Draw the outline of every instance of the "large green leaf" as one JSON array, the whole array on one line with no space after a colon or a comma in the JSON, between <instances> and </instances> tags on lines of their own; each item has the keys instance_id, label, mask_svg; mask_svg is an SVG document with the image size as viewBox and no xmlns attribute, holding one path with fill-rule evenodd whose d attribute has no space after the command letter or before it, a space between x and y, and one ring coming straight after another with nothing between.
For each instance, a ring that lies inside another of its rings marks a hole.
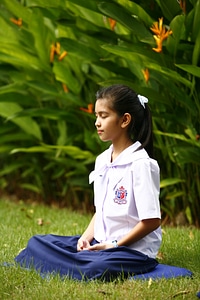
<instances>
[{"instance_id":1,"label":"large green leaf","mask_svg":"<svg viewBox=\"0 0 200 300\"><path fill-rule=\"evenodd\" d=\"M187 144L189 144L193 146L195 146L199 148L200 148L200 144L195 138L193 139L189 139L183 135L182 134L170 133L163 132L156 130L155 133L161 135L170 137L184 142Z\"/></svg>"},{"instance_id":2,"label":"large green leaf","mask_svg":"<svg viewBox=\"0 0 200 300\"><path fill-rule=\"evenodd\" d=\"M32 16L32 12L26 7L25 7L18 2L19 1L9 0L2 0L2 1L5 5L8 10L13 14L13 17L20 18L22 18L22 21L27 23L27 25L30 21Z\"/></svg>"},{"instance_id":3,"label":"large green leaf","mask_svg":"<svg viewBox=\"0 0 200 300\"><path fill-rule=\"evenodd\" d=\"M148 13L147 11L146 11L139 5L133 1L123 1L123 2L120 0L116 1L120 4L121 4L131 13L132 17L133 15L136 16L149 27L153 24L154 20Z\"/></svg>"},{"instance_id":4,"label":"large green leaf","mask_svg":"<svg viewBox=\"0 0 200 300\"><path fill-rule=\"evenodd\" d=\"M185 30L184 22L185 24L185 16L183 15L178 15L171 21L170 26L171 31L172 29L173 34L168 37L166 47L169 52L170 53L175 57L179 48L179 44L181 39L183 39L183 35Z\"/></svg>"},{"instance_id":5,"label":"large green leaf","mask_svg":"<svg viewBox=\"0 0 200 300\"><path fill-rule=\"evenodd\" d=\"M19 152L25 152L29 153L40 152L38 153L47 152L51 152L54 150L63 150L66 154L75 159L81 160L86 159L93 158L93 154L91 152L87 151L85 151L75 146L71 146L57 145L59 146L53 145L44 145L40 146L35 146L27 148L16 148L11 151L11 155L12 154Z\"/></svg>"},{"instance_id":6,"label":"large green leaf","mask_svg":"<svg viewBox=\"0 0 200 300\"><path fill-rule=\"evenodd\" d=\"M19 67L23 67L25 69L30 69L32 68L38 70L43 69L40 61L34 56L30 54L17 44L7 42L5 45L4 43L0 49L0 61L12 64L15 66Z\"/></svg>"},{"instance_id":7,"label":"large green leaf","mask_svg":"<svg viewBox=\"0 0 200 300\"><path fill-rule=\"evenodd\" d=\"M170 0L166 1L162 0L156 0L156 1L159 5L161 9L164 16L170 21L174 18L174 16L180 12L181 11L180 7L180 3L179 5L178 1Z\"/></svg>"},{"instance_id":8,"label":"large green leaf","mask_svg":"<svg viewBox=\"0 0 200 300\"><path fill-rule=\"evenodd\" d=\"M150 36L150 33L142 23L138 21L138 19L128 13L128 11L121 6L115 3L103 2L104 3L100 3L98 6L101 12L112 18L120 23L126 27L130 30L136 35L140 37L142 39L147 37Z\"/></svg>"},{"instance_id":9,"label":"large green leaf","mask_svg":"<svg viewBox=\"0 0 200 300\"><path fill-rule=\"evenodd\" d=\"M175 71L160 65L155 62L147 56L144 55L140 53L131 51L128 49L118 46L103 45L102 47L106 50L112 53L131 60L141 65L146 65L148 68L160 73L160 75L163 75L174 80L182 83L191 88L192 87L192 83L188 80L183 77L178 73Z\"/></svg>"},{"instance_id":10,"label":"large green leaf","mask_svg":"<svg viewBox=\"0 0 200 300\"><path fill-rule=\"evenodd\" d=\"M194 41L197 40L199 32L200 24L200 0L196 0L195 2L194 11L193 28L192 26L192 37Z\"/></svg>"},{"instance_id":11,"label":"large green leaf","mask_svg":"<svg viewBox=\"0 0 200 300\"><path fill-rule=\"evenodd\" d=\"M52 149L48 148L50 147L42 146L32 146L34 147L24 148L15 148L9 153L14 154L19 152L30 153L42 153L53 152Z\"/></svg>"},{"instance_id":12,"label":"large green leaf","mask_svg":"<svg viewBox=\"0 0 200 300\"><path fill-rule=\"evenodd\" d=\"M66 1L64 0L47 0L49 1L43 0L26 0L26 3L28 7L45 7L49 8L52 7L57 8L61 6L65 6L64 5Z\"/></svg>"},{"instance_id":13,"label":"large green leaf","mask_svg":"<svg viewBox=\"0 0 200 300\"><path fill-rule=\"evenodd\" d=\"M177 159L178 164L182 165L187 164L193 164L197 166L200 166L200 151L199 147L184 146L184 147L179 146L175 146L174 148L174 152L176 156L176 161Z\"/></svg>"},{"instance_id":14,"label":"large green leaf","mask_svg":"<svg viewBox=\"0 0 200 300\"><path fill-rule=\"evenodd\" d=\"M36 81L29 81L25 84L29 87L33 88L36 92L37 93L41 93L45 96L47 96L48 94L49 100L50 101L52 101L52 99L56 100L58 99L62 99L65 103L66 106L70 106L73 103L77 105L81 105L81 103L80 98L79 98L75 95L69 92L70 93L65 93L62 88L62 86L59 82L60 88L61 89L56 89L56 86L52 85L49 84L51 83L43 82L39 81L39 82L35 80ZM44 102L48 101L48 98L45 97Z\"/></svg>"},{"instance_id":15,"label":"large green leaf","mask_svg":"<svg viewBox=\"0 0 200 300\"><path fill-rule=\"evenodd\" d=\"M68 146L63 145L53 146L48 145L46 146L50 149L58 149L62 150L68 155L75 159L81 160L85 159L89 159L94 158L94 155L89 151L80 149L79 147L67 145Z\"/></svg>"},{"instance_id":16,"label":"large green leaf","mask_svg":"<svg viewBox=\"0 0 200 300\"><path fill-rule=\"evenodd\" d=\"M161 180L160 184L160 188L164 188L168 186L173 186L178 183L184 182L186 181L179 178L168 178L166 179Z\"/></svg>"},{"instance_id":17,"label":"large green leaf","mask_svg":"<svg viewBox=\"0 0 200 300\"><path fill-rule=\"evenodd\" d=\"M51 68L50 67L50 58L49 60L50 47L53 40L55 40L55 36L44 23L45 20L44 20L42 15L41 12L37 11L38 12L34 14L34 18L32 18L29 24L30 29L34 37L34 42L36 50L41 62L43 65L46 71L50 72Z\"/></svg>"},{"instance_id":18,"label":"large green leaf","mask_svg":"<svg viewBox=\"0 0 200 300\"><path fill-rule=\"evenodd\" d=\"M73 7L73 3L74 4L78 6L83 7L94 12L99 13L98 4L98 3L102 2L98 0L89 1L75 0L70 0L67 2L71 2L70 3L69 7L71 7L71 3ZM112 1L113 0L109 1L112 2Z\"/></svg>"},{"instance_id":19,"label":"large green leaf","mask_svg":"<svg viewBox=\"0 0 200 300\"><path fill-rule=\"evenodd\" d=\"M148 51L141 47L137 45L134 46L135 50L131 49L127 47L117 46L119 45L113 45L106 44L102 45L102 48L109 52L119 56L125 59L127 59L136 63L137 63L142 66L147 64L151 62L154 63L155 61L150 58L152 57L148 57L147 55L144 54L148 53Z\"/></svg>"},{"instance_id":20,"label":"large green leaf","mask_svg":"<svg viewBox=\"0 0 200 300\"><path fill-rule=\"evenodd\" d=\"M39 126L32 118L28 117L24 117L20 118L12 119L12 123L13 122L16 124L23 130L29 134L32 135L39 140L42 140L42 136L41 131ZM13 115L22 110L22 109L18 104L14 103L0 102L0 115L5 118L7 118Z\"/></svg>"},{"instance_id":21,"label":"large green leaf","mask_svg":"<svg viewBox=\"0 0 200 300\"><path fill-rule=\"evenodd\" d=\"M185 85L190 88L192 88L192 83L188 80L182 76L177 72L168 68L160 66L160 65L152 63L146 64L148 68L154 70L162 75L163 75L170 80L171 79L177 82L179 82Z\"/></svg>"},{"instance_id":22,"label":"large green leaf","mask_svg":"<svg viewBox=\"0 0 200 300\"><path fill-rule=\"evenodd\" d=\"M66 122L62 120L59 120L58 123L58 127L59 135L57 139L57 145L65 145L67 142L67 129Z\"/></svg>"},{"instance_id":23,"label":"large green leaf","mask_svg":"<svg viewBox=\"0 0 200 300\"><path fill-rule=\"evenodd\" d=\"M73 74L72 71L67 64L62 64L62 62L54 62L53 70L55 74L56 79L61 82L66 84L68 86L69 90L73 91L76 95L77 94L81 91L80 90L81 87L78 80Z\"/></svg>"},{"instance_id":24,"label":"large green leaf","mask_svg":"<svg viewBox=\"0 0 200 300\"><path fill-rule=\"evenodd\" d=\"M8 165L2 169L0 171L0 176L6 175L11 173L17 170L23 166L23 164L21 163L15 163L17 162L13 163L9 165Z\"/></svg>"},{"instance_id":25,"label":"large green leaf","mask_svg":"<svg viewBox=\"0 0 200 300\"><path fill-rule=\"evenodd\" d=\"M47 108L34 108L26 109L22 110L7 118L7 120L11 120L15 118L27 117L42 117L53 120L56 120L70 118L71 114L66 110L55 108L51 108L45 107Z\"/></svg>"},{"instance_id":26,"label":"large green leaf","mask_svg":"<svg viewBox=\"0 0 200 300\"><path fill-rule=\"evenodd\" d=\"M200 27L199 29L196 40L195 39L195 44L192 57L192 64L197 65L198 65L198 64L200 60L199 61L200 53Z\"/></svg>"},{"instance_id":27,"label":"large green leaf","mask_svg":"<svg viewBox=\"0 0 200 300\"><path fill-rule=\"evenodd\" d=\"M24 87L23 84L19 83L21 84L17 83L10 83L12 84L8 84L0 87L0 95L6 94L9 93L16 93L14 92L19 91L22 95L27 93L24 91L23 90Z\"/></svg>"},{"instance_id":28,"label":"large green leaf","mask_svg":"<svg viewBox=\"0 0 200 300\"><path fill-rule=\"evenodd\" d=\"M20 183L20 187L23 189L26 189L30 191L32 191L39 194L42 194L42 189L39 187L33 184L29 183L22 183L21 185Z\"/></svg>"},{"instance_id":29,"label":"large green leaf","mask_svg":"<svg viewBox=\"0 0 200 300\"><path fill-rule=\"evenodd\" d=\"M16 42L19 38L17 34L16 35L16 30L14 30L12 25L11 20L9 25L8 20L4 20L2 15L1 17L0 15L0 29L1 41L11 41ZM3 38L4 36L4 40Z\"/></svg>"},{"instance_id":30,"label":"large green leaf","mask_svg":"<svg viewBox=\"0 0 200 300\"><path fill-rule=\"evenodd\" d=\"M62 45L67 51L69 54L69 58L70 60L70 56L83 59L88 62L99 60L99 57L97 48L95 52L90 46L91 45L83 44L83 42L78 41L67 38L60 38L59 40Z\"/></svg>"},{"instance_id":31,"label":"large green leaf","mask_svg":"<svg viewBox=\"0 0 200 300\"><path fill-rule=\"evenodd\" d=\"M7 132L9 133L2 135L1 133L1 139L0 143L3 144L8 144L9 142L10 147L14 148L13 147L13 144L16 142L24 142L32 140L33 140L35 139L31 136L26 134L23 133L25 132L18 132L20 133L12 132Z\"/></svg>"},{"instance_id":32,"label":"large green leaf","mask_svg":"<svg viewBox=\"0 0 200 300\"><path fill-rule=\"evenodd\" d=\"M84 20L90 22L91 26L91 31L94 27L92 25L103 27L105 27L104 19L101 13L96 9L96 5L95 1L73 1L73 4L67 2L66 5L66 11L70 10L71 11L77 16L76 21L77 19L77 27L81 27L81 26L82 19L84 24ZM78 5L75 4L77 3Z\"/></svg>"},{"instance_id":33,"label":"large green leaf","mask_svg":"<svg viewBox=\"0 0 200 300\"><path fill-rule=\"evenodd\" d=\"M176 64L177 67L193 75L193 76L200 77L200 67L192 65L178 64Z\"/></svg>"}]
</instances>

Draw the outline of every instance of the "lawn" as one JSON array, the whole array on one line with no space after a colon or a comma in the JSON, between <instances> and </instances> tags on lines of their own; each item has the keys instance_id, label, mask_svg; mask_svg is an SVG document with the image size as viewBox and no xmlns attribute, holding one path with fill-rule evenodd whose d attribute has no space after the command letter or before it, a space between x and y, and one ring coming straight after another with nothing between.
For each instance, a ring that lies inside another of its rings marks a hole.
<instances>
[{"instance_id":1,"label":"lawn","mask_svg":"<svg viewBox=\"0 0 200 300\"><path fill-rule=\"evenodd\" d=\"M0 299L30 300L73 299L114 299L118 300L137 299L150 299L155 300L174 299L197 299L196 294L200 289L200 231L193 227L174 228L166 227L163 230L163 241L158 260L162 263L179 266L189 269L194 273L193 278L162 279L154 281L128 280L123 281L119 279L109 283L94 281L87 283L67 279L62 280L57 276L45 280L33 271L26 271L16 266L10 267L0 266ZM72 235L81 233L85 228L90 218L89 215L72 212L66 208L62 209L35 204L26 204L22 202L14 202L4 199L0 199L0 220L1 218L0 231L1 236L0 243L0 262L13 262L13 259L21 249L25 247L28 239L35 234L43 234L50 233L62 235Z\"/></svg>"}]
</instances>

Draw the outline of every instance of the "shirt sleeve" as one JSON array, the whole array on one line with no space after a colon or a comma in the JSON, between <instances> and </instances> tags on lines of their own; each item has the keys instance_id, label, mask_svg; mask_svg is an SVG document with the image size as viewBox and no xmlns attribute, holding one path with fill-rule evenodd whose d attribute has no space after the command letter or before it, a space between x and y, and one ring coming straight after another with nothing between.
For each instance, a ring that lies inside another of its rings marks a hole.
<instances>
[{"instance_id":1,"label":"shirt sleeve","mask_svg":"<svg viewBox=\"0 0 200 300\"><path fill-rule=\"evenodd\" d=\"M148 158L139 159L134 162L132 166L133 182L133 192L136 206L139 218L141 220L153 218L161 218L160 209L159 197L160 189L160 174L159 167L156 161L152 159Z\"/></svg>"}]
</instances>

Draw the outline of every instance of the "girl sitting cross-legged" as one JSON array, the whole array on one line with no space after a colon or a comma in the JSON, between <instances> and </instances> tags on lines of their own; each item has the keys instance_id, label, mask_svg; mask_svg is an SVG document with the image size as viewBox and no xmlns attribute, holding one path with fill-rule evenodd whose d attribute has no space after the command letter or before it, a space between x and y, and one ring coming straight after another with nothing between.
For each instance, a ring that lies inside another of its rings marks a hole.
<instances>
[{"instance_id":1,"label":"girl sitting cross-legged","mask_svg":"<svg viewBox=\"0 0 200 300\"><path fill-rule=\"evenodd\" d=\"M159 188L160 180L158 163L153 158L152 125L151 114L145 97L138 95L129 87L122 85L113 85L97 91L95 109L96 119L95 126L100 139L111 142L111 146L97 157L94 170L89 177L90 183L94 183L94 203L96 210L88 226L81 236L36 235L30 239L27 246L15 259L22 267L34 268L42 274L51 273L58 273L63 276L79 280L101 279L109 281L121 275L125 278L131 275L144 273L154 269L158 263L155 258L161 243L161 230L160 225L161 221L159 199Z\"/></svg>"}]
</instances>

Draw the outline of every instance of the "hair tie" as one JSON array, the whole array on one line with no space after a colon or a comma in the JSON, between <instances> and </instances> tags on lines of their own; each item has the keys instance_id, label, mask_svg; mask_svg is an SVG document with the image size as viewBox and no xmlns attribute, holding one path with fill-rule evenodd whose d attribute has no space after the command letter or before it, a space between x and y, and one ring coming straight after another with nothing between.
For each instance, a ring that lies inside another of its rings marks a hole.
<instances>
[{"instance_id":1,"label":"hair tie","mask_svg":"<svg viewBox=\"0 0 200 300\"><path fill-rule=\"evenodd\" d=\"M145 103L148 103L148 98L144 97L146 96L138 95L138 98L142 106L145 108Z\"/></svg>"}]
</instances>

